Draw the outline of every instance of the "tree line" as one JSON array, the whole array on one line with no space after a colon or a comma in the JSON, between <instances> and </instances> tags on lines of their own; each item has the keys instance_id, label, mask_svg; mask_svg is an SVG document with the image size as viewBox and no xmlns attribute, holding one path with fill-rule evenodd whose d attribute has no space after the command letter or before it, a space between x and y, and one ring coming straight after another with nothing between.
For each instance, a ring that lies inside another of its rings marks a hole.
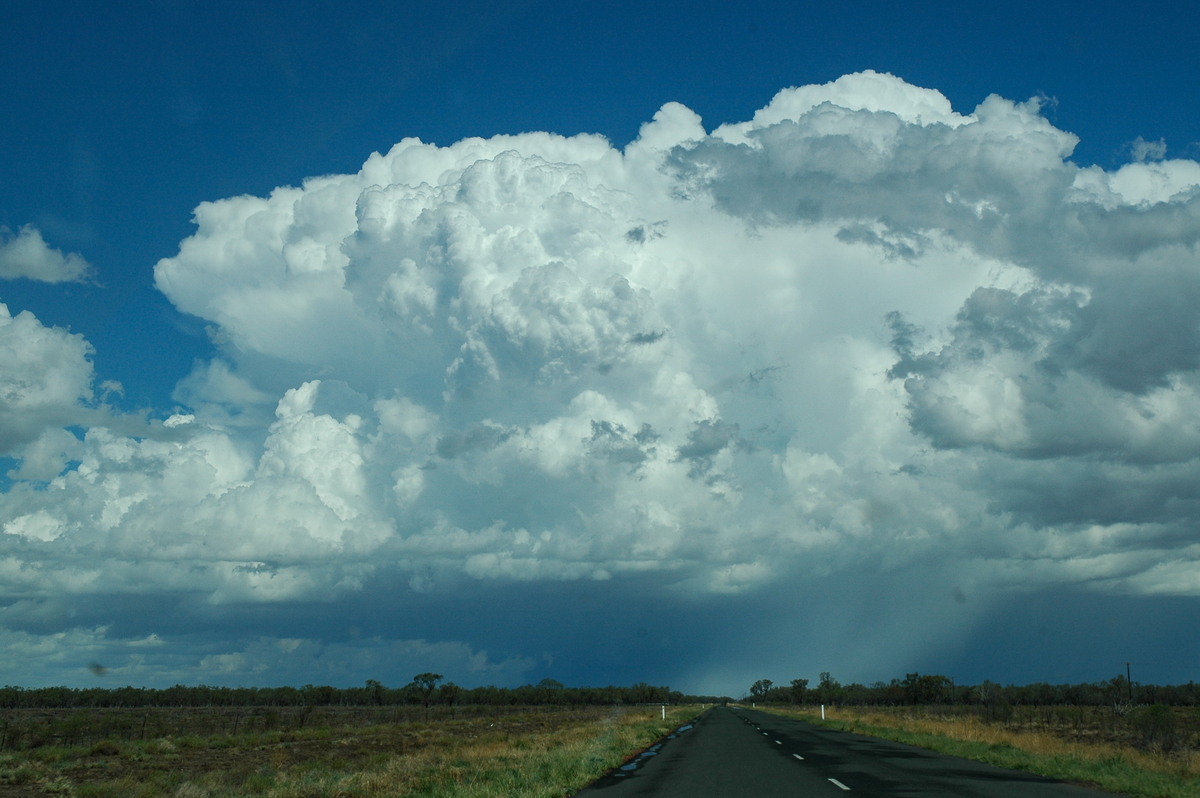
<instances>
[{"instance_id":1,"label":"tree line","mask_svg":"<svg viewBox=\"0 0 1200 798\"><path fill-rule=\"evenodd\" d=\"M391 688L372 678L360 687L336 687L325 685L254 687L187 686L179 684L166 688L127 687L111 688L81 688L61 687L27 688L8 686L0 688L0 708L58 708L258 706L275 707L329 706L385 706L482 705L500 706L555 705L561 706L714 703L732 700L727 697L685 695L668 687L639 683L628 686L568 687L553 679L545 679L536 684L510 688L492 686L465 688L444 680L443 675L429 672L416 675L408 684Z\"/></svg>"},{"instance_id":2,"label":"tree line","mask_svg":"<svg viewBox=\"0 0 1200 798\"><path fill-rule=\"evenodd\" d=\"M435 673L421 673L402 686L390 687L372 679L357 687L318 685L262 687L229 687L177 684L170 687L71 688L63 686L39 688L0 686L0 708L210 707L399 706L523 706L554 705L559 706L718 703L732 702L729 696L695 695L641 682L628 686L568 687L552 678L517 687L461 687ZM1124 675L1094 683L1005 685L987 681L974 685L958 684L945 675L912 673L886 682L842 684L824 671L815 685L807 679L795 679L783 686L766 679L757 680L742 699L766 704L893 705L974 704L990 708L1026 705L1115 706L1145 704L1200 706L1200 684L1157 685L1132 682Z\"/></svg>"},{"instance_id":3,"label":"tree line","mask_svg":"<svg viewBox=\"0 0 1200 798\"><path fill-rule=\"evenodd\" d=\"M1120 674L1106 681L1075 684L1052 684L1041 682L1024 685L1001 685L987 680L975 685L960 685L944 675L909 673L904 678L864 685L859 683L841 684L827 672L822 672L816 686L807 679L793 679L786 687L763 678L752 684L746 698L757 703L793 704L888 705L975 704L987 706L1052 705L1087 706L1148 704L1191 706L1200 705L1200 686L1193 681L1180 685L1157 685L1134 682Z\"/></svg>"}]
</instances>

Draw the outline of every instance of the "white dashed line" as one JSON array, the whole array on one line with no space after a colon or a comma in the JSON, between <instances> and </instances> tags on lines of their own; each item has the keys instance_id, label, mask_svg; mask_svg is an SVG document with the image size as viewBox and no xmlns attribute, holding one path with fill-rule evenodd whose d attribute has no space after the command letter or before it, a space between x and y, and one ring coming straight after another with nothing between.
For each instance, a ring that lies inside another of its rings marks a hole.
<instances>
[{"instance_id":1,"label":"white dashed line","mask_svg":"<svg viewBox=\"0 0 1200 798\"><path fill-rule=\"evenodd\" d=\"M777 740L776 740L773 742L777 745L782 745L781 741Z\"/></svg>"},{"instance_id":2,"label":"white dashed line","mask_svg":"<svg viewBox=\"0 0 1200 798\"><path fill-rule=\"evenodd\" d=\"M845 791L850 791L850 788L840 782L836 779L832 778L827 779L836 786Z\"/></svg>"},{"instance_id":3,"label":"white dashed line","mask_svg":"<svg viewBox=\"0 0 1200 798\"><path fill-rule=\"evenodd\" d=\"M804 761L804 759L801 755L797 754L793 754L793 756L797 759L801 761Z\"/></svg>"}]
</instances>

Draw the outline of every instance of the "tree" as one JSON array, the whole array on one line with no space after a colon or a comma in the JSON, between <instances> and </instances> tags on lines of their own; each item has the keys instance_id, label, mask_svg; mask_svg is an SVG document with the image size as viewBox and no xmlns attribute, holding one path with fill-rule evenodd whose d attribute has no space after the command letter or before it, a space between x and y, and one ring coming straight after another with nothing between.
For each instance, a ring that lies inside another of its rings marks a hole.
<instances>
[{"instance_id":1,"label":"tree","mask_svg":"<svg viewBox=\"0 0 1200 798\"><path fill-rule=\"evenodd\" d=\"M382 705L383 701L383 687L382 683L374 679L368 679L365 683L365 687L370 700L375 705Z\"/></svg>"},{"instance_id":2,"label":"tree","mask_svg":"<svg viewBox=\"0 0 1200 798\"><path fill-rule=\"evenodd\" d=\"M433 695L438 683L444 677L440 674L426 672L413 677L413 686L424 707L429 708Z\"/></svg>"},{"instance_id":3,"label":"tree","mask_svg":"<svg viewBox=\"0 0 1200 798\"><path fill-rule=\"evenodd\" d=\"M978 700L984 705L987 720L1007 722L1011 718L1012 712L1011 705L1004 693L1004 689L998 684L985 679L977 688Z\"/></svg>"},{"instance_id":4,"label":"tree","mask_svg":"<svg viewBox=\"0 0 1200 798\"><path fill-rule=\"evenodd\" d=\"M922 675L918 673L908 673L901 684L905 691L907 703L913 705L939 703L943 698L946 690L950 685L950 681L947 677L940 675Z\"/></svg>"},{"instance_id":5,"label":"tree","mask_svg":"<svg viewBox=\"0 0 1200 798\"><path fill-rule=\"evenodd\" d=\"M1133 692L1131 683L1124 674L1119 674L1104 684L1104 690L1106 697L1112 704L1116 713L1121 714L1127 713L1133 704L1132 696Z\"/></svg>"},{"instance_id":6,"label":"tree","mask_svg":"<svg viewBox=\"0 0 1200 798\"><path fill-rule=\"evenodd\" d=\"M441 686L438 692L438 700L442 703L452 707L460 696L461 690L454 682L447 682Z\"/></svg>"},{"instance_id":7,"label":"tree","mask_svg":"<svg viewBox=\"0 0 1200 798\"><path fill-rule=\"evenodd\" d=\"M765 694L769 692L773 685L773 681L766 679L760 679L753 684L750 689L750 695L757 700L762 698Z\"/></svg>"},{"instance_id":8,"label":"tree","mask_svg":"<svg viewBox=\"0 0 1200 798\"><path fill-rule=\"evenodd\" d=\"M819 683L817 688L820 698L822 704L832 704L840 691L842 687L837 681L833 679L830 672L821 672L819 678Z\"/></svg>"},{"instance_id":9,"label":"tree","mask_svg":"<svg viewBox=\"0 0 1200 798\"><path fill-rule=\"evenodd\" d=\"M793 704L799 705L803 704L808 685L808 679L793 679L791 682L791 695Z\"/></svg>"},{"instance_id":10,"label":"tree","mask_svg":"<svg viewBox=\"0 0 1200 798\"><path fill-rule=\"evenodd\" d=\"M670 691L668 686L655 686L642 682L638 682L628 689L627 696L627 702L637 704L665 703Z\"/></svg>"}]
</instances>

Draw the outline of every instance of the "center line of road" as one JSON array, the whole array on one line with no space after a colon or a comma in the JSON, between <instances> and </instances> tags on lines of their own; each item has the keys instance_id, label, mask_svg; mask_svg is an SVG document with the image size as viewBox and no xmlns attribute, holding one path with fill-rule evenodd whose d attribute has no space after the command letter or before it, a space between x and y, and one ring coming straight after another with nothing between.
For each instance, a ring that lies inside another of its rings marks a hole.
<instances>
[{"instance_id":1,"label":"center line of road","mask_svg":"<svg viewBox=\"0 0 1200 798\"><path fill-rule=\"evenodd\" d=\"M841 789L845 791L850 791L850 788L843 784L839 780L832 778L828 778L828 782L829 781Z\"/></svg>"},{"instance_id":2,"label":"center line of road","mask_svg":"<svg viewBox=\"0 0 1200 798\"><path fill-rule=\"evenodd\" d=\"M780 745L782 744L779 740L775 740L774 742L776 745Z\"/></svg>"},{"instance_id":3,"label":"center line of road","mask_svg":"<svg viewBox=\"0 0 1200 798\"><path fill-rule=\"evenodd\" d=\"M797 754L793 754L793 756L797 759L801 761L805 760L804 759L801 755Z\"/></svg>"}]
</instances>

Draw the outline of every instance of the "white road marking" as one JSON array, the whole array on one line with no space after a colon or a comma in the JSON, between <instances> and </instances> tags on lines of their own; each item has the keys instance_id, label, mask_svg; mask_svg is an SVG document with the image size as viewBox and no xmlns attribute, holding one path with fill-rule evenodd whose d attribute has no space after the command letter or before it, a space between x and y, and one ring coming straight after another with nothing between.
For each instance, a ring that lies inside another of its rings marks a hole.
<instances>
[{"instance_id":1,"label":"white road marking","mask_svg":"<svg viewBox=\"0 0 1200 798\"><path fill-rule=\"evenodd\" d=\"M801 761L805 760L804 759L801 755L797 754L793 754L793 756L797 759Z\"/></svg>"},{"instance_id":2,"label":"white road marking","mask_svg":"<svg viewBox=\"0 0 1200 798\"><path fill-rule=\"evenodd\" d=\"M836 779L832 778L828 778L828 780L841 789L845 791L850 791L850 788L840 782Z\"/></svg>"}]
</instances>

